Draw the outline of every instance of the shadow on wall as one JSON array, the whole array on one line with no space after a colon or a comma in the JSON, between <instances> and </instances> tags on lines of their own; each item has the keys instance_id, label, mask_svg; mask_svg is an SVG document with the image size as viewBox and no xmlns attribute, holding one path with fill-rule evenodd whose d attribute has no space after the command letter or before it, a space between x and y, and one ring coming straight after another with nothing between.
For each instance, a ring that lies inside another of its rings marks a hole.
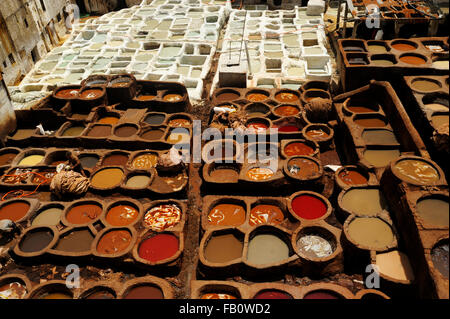
<instances>
[{"instance_id":1,"label":"shadow on wall","mask_svg":"<svg viewBox=\"0 0 450 319\"><path fill-rule=\"evenodd\" d=\"M98 15L105 14L112 11L116 11L136 5L137 0L75 0L80 9L80 14L94 14ZM138 1L140 4L141 0Z\"/></svg>"}]
</instances>

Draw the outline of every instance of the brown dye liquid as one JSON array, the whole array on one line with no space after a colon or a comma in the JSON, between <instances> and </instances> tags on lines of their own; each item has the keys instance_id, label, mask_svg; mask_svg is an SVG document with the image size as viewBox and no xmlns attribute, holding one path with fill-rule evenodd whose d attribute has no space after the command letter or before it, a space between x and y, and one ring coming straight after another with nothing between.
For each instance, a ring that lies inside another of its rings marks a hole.
<instances>
[{"instance_id":1,"label":"brown dye liquid","mask_svg":"<svg viewBox=\"0 0 450 319\"><path fill-rule=\"evenodd\" d=\"M231 261L242 257L243 246L243 242L238 239L232 234L227 234L223 235L212 236L206 246L204 253L205 257L209 262L218 263L226 263Z\"/></svg>"},{"instance_id":2,"label":"brown dye liquid","mask_svg":"<svg viewBox=\"0 0 450 319\"><path fill-rule=\"evenodd\" d=\"M113 230L108 232L102 236L97 245L97 251L102 254L114 254L122 252L126 250L130 245L132 239L131 232L124 230Z\"/></svg>"},{"instance_id":3,"label":"brown dye liquid","mask_svg":"<svg viewBox=\"0 0 450 319\"><path fill-rule=\"evenodd\" d=\"M346 192L342 198L342 207L352 213L359 215L374 216L379 213L383 210L387 208L385 201L382 195L378 189L369 189L361 188L363 189L356 188L350 190Z\"/></svg>"},{"instance_id":4,"label":"brown dye liquid","mask_svg":"<svg viewBox=\"0 0 450 319\"><path fill-rule=\"evenodd\" d=\"M402 56L401 58L400 56L400 61L401 61L408 64L417 65L425 64L426 62L424 59L416 56Z\"/></svg>"},{"instance_id":5,"label":"brown dye liquid","mask_svg":"<svg viewBox=\"0 0 450 319\"><path fill-rule=\"evenodd\" d=\"M84 126L75 126L67 129L62 133L62 136L79 136L81 135L85 128Z\"/></svg>"},{"instance_id":6,"label":"brown dye liquid","mask_svg":"<svg viewBox=\"0 0 450 319\"><path fill-rule=\"evenodd\" d=\"M101 124L109 124L113 125L117 123L119 120L119 118L110 116L108 117L104 117L98 120L98 123Z\"/></svg>"},{"instance_id":7,"label":"brown dye liquid","mask_svg":"<svg viewBox=\"0 0 450 319\"><path fill-rule=\"evenodd\" d=\"M164 102L165 101L172 102L177 102L182 100L184 98L181 95L177 94L168 94L163 97Z\"/></svg>"},{"instance_id":8,"label":"brown dye liquid","mask_svg":"<svg viewBox=\"0 0 450 319\"><path fill-rule=\"evenodd\" d=\"M157 96L155 95L139 95L136 99L140 101L148 101L152 100Z\"/></svg>"},{"instance_id":9,"label":"brown dye liquid","mask_svg":"<svg viewBox=\"0 0 450 319\"><path fill-rule=\"evenodd\" d=\"M411 160L407 159L399 162L394 166L394 169L399 175L402 179L408 182L423 184L431 184L438 181L440 177L438 171L434 167L427 163L423 161L415 160Z\"/></svg>"},{"instance_id":10,"label":"brown dye liquid","mask_svg":"<svg viewBox=\"0 0 450 319\"><path fill-rule=\"evenodd\" d=\"M64 235L64 237L60 238L57 244L54 249L59 251L70 252L85 252L90 251L91 244L95 238L94 237L88 228L83 230L79 230L71 232L68 234Z\"/></svg>"},{"instance_id":11,"label":"brown dye liquid","mask_svg":"<svg viewBox=\"0 0 450 319\"><path fill-rule=\"evenodd\" d=\"M426 79L422 80L417 80L412 82L411 86L413 90L415 90L423 92L430 92L440 90L440 85L437 83L433 81L425 80Z\"/></svg>"},{"instance_id":12,"label":"brown dye liquid","mask_svg":"<svg viewBox=\"0 0 450 319\"><path fill-rule=\"evenodd\" d=\"M111 133L111 126L93 126L89 132L88 132L87 136L92 137L106 137L110 135Z\"/></svg>"},{"instance_id":13,"label":"brown dye liquid","mask_svg":"<svg viewBox=\"0 0 450 319\"><path fill-rule=\"evenodd\" d=\"M239 173L235 170L231 168L225 168L217 167L210 173L210 177L215 180L218 181L225 183L233 183L237 181L239 177Z\"/></svg>"},{"instance_id":14,"label":"brown dye liquid","mask_svg":"<svg viewBox=\"0 0 450 319\"><path fill-rule=\"evenodd\" d=\"M362 133L362 137L365 142L371 144L387 145L398 144L398 142L393 132L388 130L366 130Z\"/></svg>"},{"instance_id":15,"label":"brown dye liquid","mask_svg":"<svg viewBox=\"0 0 450 319\"><path fill-rule=\"evenodd\" d=\"M173 119L169 121L168 125L174 127L190 127L191 125L191 121L187 119L180 118L178 119Z\"/></svg>"},{"instance_id":16,"label":"brown dye liquid","mask_svg":"<svg viewBox=\"0 0 450 319\"><path fill-rule=\"evenodd\" d=\"M239 226L245 222L246 214L244 209L242 206L233 204L219 204L214 207L208 214L208 221L211 225L232 226Z\"/></svg>"},{"instance_id":17,"label":"brown dye liquid","mask_svg":"<svg viewBox=\"0 0 450 319\"><path fill-rule=\"evenodd\" d=\"M139 285L141 286L136 286L130 289L130 290L123 299L164 299L164 296L162 290L158 287L150 285Z\"/></svg>"},{"instance_id":18,"label":"brown dye liquid","mask_svg":"<svg viewBox=\"0 0 450 319\"><path fill-rule=\"evenodd\" d=\"M241 96L238 94L229 92L227 93L223 93L217 96L216 99L220 102L225 102L235 100L239 98Z\"/></svg>"},{"instance_id":19,"label":"brown dye liquid","mask_svg":"<svg viewBox=\"0 0 450 319\"><path fill-rule=\"evenodd\" d=\"M30 207L30 204L26 202L20 201L15 202L9 203L0 208L0 220L7 219L12 220L13 222L17 221L21 219L27 214Z\"/></svg>"},{"instance_id":20,"label":"brown dye liquid","mask_svg":"<svg viewBox=\"0 0 450 319\"><path fill-rule=\"evenodd\" d=\"M348 185L360 185L367 184L369 180L360 173L354 170L348 169L343 169L339 174L338 176L341 181Z\"/></svg>"},{"instance_id":21,"label":"brown dye liquid","mask_svg":"<svg viewBox=\"0 0 450 319\"><path fill-rule=\"evenodd\" d=\"M0 166L7 165L8 165L13 161L17 154L13 153L7 153L3 154L0 154Z\"/></svg>"},{"instance_id":22,"label":"brown dye liquid","mask_svg":"<svg viewBox=\"0 0 450 319\"><path fill-rule=\"evenodd\" d=\"M131 126L122 126L116 129L114 133L116 136L121 137L129 137L135 134L138 130L136 127L129 125Z\"/></svg>"},{"instance_id":23,"label":"brown dye liquid","mask_svg":"<svg viewBox=\"0 0 450 319\"><path fill-rule=\"evenodd\" d=\"M70 89L63 89L59 91L56 93L56 97L65 99L74 98L78 97L79 91L79 89L76 89L72 88Z\"/></svg>"},{"instance_id":24,"label":"brown dye liquid","mask_svg":"<svg viewBox=\"0 0 450 319\"><path fill-rule=\"evenodd\" d=\"M420 217L426 222L432 225L444 226L449 227L449 206L448 199L446 200L441 199L437 198L427 198L419 201L416 205L416 210Z\"/></svg>"},{"instance_id":25,"label":"brown dye liquid","mask_svg":"<svg viewBox=\"0 0 450 319\"><path fill-rule=\"evenodd\" d=\"M36 129L18 129L12 137L14 139L25 139L31 137L34 133Z\"/></svg>"},{"instance_id":26,"label":"brown dye liquid","mask_svg":"<svg viewBox=\"0 0 450 319\"><path fill-rule=\"evenodd\" d=\"M117 186L121 183L124 174L122 170L117 168L108 168L98 172L92 177L91 181L91 185L96 188L103 189L113 188Z\"/></svg>"},{"instance_id":27,"label":"brown dye liquid","mask_svg":"<svg viewBox=\"0 0 450 319\"><path fill-rule=\"evenodd\" d=\"M115 299L115 296L110 292L106 290L99 290L101 291L96 291L92 293L85 297L85 299Z\"/></svg>"},{"instance_id":28,"label":"brown dye liquid","mask_svg":"<svg viewBox=\"0 0 450 319\"><path fill-rule=\"evenodd\" d=\"M306 133L307 136L313 139L320 140L325 139L329 137L329 134L323 130L321 129L308 129Z\"/></svg>"},{"instance_id":29,"label":"brown dye liquid","mask_svg":"<svg viewBox=\"0 0 450 319\"><path fill-rule=\"evenodd\" d=\"M386 166L392 161L396 159L401 155L400 151L396 149L392 150L368 150L364 151L363 156L370 164L376 167L382 167Z\"/></svg>"},{"instance_id":30,"label":"brown dye liquid","mask_svg":"<svg viewBox=\"0 0 450 319\"><path fill-rule=\"evenodd\" d=\"M285 218L284 214L278 206L261 204L256 206L251 210L250 214L249 225L252 226L263 224L280 224Z\"/></svg>"},{"instance_id":31,"label":"brown dye liquid","mask_svg":"<svg viewBox=\"0 0 450 319\"><path fill-rule=\"evenodd\" d=\"M112 155L108 155L103 159L102 164L102 166L125 166L128 161L128 155L122 154L110 154Z\"/></svg>"},{"instance_id":32,"label":"brown dye liquid","mask_svg":"<svg viewBox=\"0 0 450 319\"><path fill-rule=\"evenodd\" d=\"M299 109L293 106L279 106L281 107L277 107L274 111L275 114L279 116L294 116L296 115L300 112Z\"/></svg>"},{"instance_id":33,"label":"brown dye liquid","mask_svg":"<svg viewBox=\"0 0 450 319\"><path fill-rule=\"evenodd\" d=\"M356 119L354 120L355 124L356 124L363 127L382 127L386 126L386 123L382 120L378 118L359 118L361 119Z\"/></svg>"},{"instance_id":34,"label":"brown dye liquid","mask_svg":"<svg viewBox=\"0 0 450 319\"><path fill-rule=\"evenodd\" d=\"M288 165L288 169L292 175L296 176L298 178L303 179L307 179L312 177L317 176L317 175L319 171L319 166L314 161L307 159L301 158L297 158L289 161Z\"/></svg>"},{"instance_id":35,"label":"brown dye liquid","mask_svg":"<svg viewBox=\"0 0 450 319\"><path fill-rule=\"evenodd\" d=\"M38 231L34 231L26 234L22 240L19 245L21 251L29 253L37 252L47 247L53 239L54 237L52 232L47 230L40 230Z\"/></svg>"},{"instance_id":36,"label":"brown dye liquid","mask_svg":"<svg viewBox=\"0 0 450 319\"><path fill-rule=\"evenodd\" d=\"M354 113L368 113L375 112L378 110L375 110L372 108L361 106L347 106L347 109Z\"/></svg>"},{"instance_id":37,"label":"brown dye liquid","mask_svg":"<svg viewBox=\"0 0 450 319\"><path fill-rule=\"evenodd\" d=\"M410 44L402 43L398 43L391 45L391 47L397 50L402 51L411 51L416 49L416 47Z\"/></svg>"},{"instance_id":38,"label":"brown dye liquid","mask_svg":"<svg viewBox=\"0 0 450 319\"><path fill-rule=\"evenodd\" d=\"M102 96L103 92L102 90L94 89L90 89L83 91L81 94L81 98L86 99L94 99L98 98Z\"/></svg>"},{"instance_id":39,"label":"brown dye liquid","mask_svg":"<svg viewBox=\"0 0 450 319\"><path fill-rule=\"evenodd\" d=\"M299 97L295 94L287 92L282 92L275 95L275 99L278 101L286 103L291 103L295 102L299 100Z\"/></svg>"},{"instance_id":40,"label":"brown dye liquid","mask_svg":"<svg viewBox=\"0 0 450 319\"><path fill-rule=\"evenodd\" d=\"M67 293L61 292L52 292L54 293L49 293L41 296L39 299L73 299L71 295Z\"/></svg>"},{"instance_id":41,"label":"brown dye liquid","mask_svg":"<svg viewBox=\"0 0 450 319\"><path fill-rule=\"evenodd\" d=\"M164 132L165 131L156 129L157 130L151 130L147 131L143 134L141 136L142 139L149 140L157 140L161 139L164 134Z\"/></svg>"},{"instance_id":42,"label":"brown dye liquid","mask_svg":"<svg viewBox=\"0 0 450 319\"><path fill-rule=\"evenodd\" d=\"M252 93L247 95L247 100L254 102L258 102L266 100L268 97L267 95L259 93Z\"/></svg>"},{"instance_id":43,"label":"brown dye liquid","mask_svg":"<svg viewBox=\"0 0 450 319\"><path fill-rule=\"evenodd\" d=\"M137 156L132 163L132 167L135 169L149 169L156 166L158 158L159 157L155 154L145 154Z\"/></svg>"},{"instance_id":44,"label":"brown dye liquid","mask_svg":"<svg viewBox=\"0 0 450 319\"><path fill-rule=\"evenodd\" d=\"M148 115L145 119L144 121L148 124L153 125L159 125L163 123L165 119L165 115L159 114L155 114L153 115Z\"/></svg>"},{"instance_id":45,"label":"brown dye liquid","mask_svg":"<svg viewBox=\"0 0 450 319\"><path fill-rule=\"evenodd\" d=\"M385 222L377 218L373 218L359 217L350 222L348 229L348 236L355 242L365 247L370 247L376 249L382 249L389 245L393 243L394 239L394 235L390 226Z\"/></svg>"},{"instance_id":46,"label":"brown dye liquid","mask_svg":"<svg viewBox=\"0 0 450 319\"><path fill-rule=\"evenodd\" d=\"M89 155L85 156L79 157L80 163L81 161L81 166L84 168L90 168L95 167L99 159L99 158L95 156L90 156Z\"/></svg>"},{"instance_id":47,"label":"brown dye liquid","mask_svg":"<svg viewBox=\"0 0 450 319\"><path fill-rule=\"evenodd\" d=\"M68 211L66 215L66 219L69 223L76 224L85 224L90 222L96 219L102 212L102 207L94 204L83 204L81 205L75 206Z\"/></svg>"}]
</instances>

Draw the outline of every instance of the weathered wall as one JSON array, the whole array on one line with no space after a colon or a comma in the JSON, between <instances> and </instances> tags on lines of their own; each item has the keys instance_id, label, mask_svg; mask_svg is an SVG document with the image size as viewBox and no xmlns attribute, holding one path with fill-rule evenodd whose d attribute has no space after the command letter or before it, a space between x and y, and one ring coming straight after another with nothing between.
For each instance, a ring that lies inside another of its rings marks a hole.
<instances>
[{"instance_id":1,"label":"weathered wall","mask_svg":"<svg viewBox=\"0 0 450 319\"><path fill-rule=\"evenodd\" d=\"M65 23L63 10L67 4L75 2L72 0L0 0L0 69L3 73L4 80L8 85L12 85L28 72L38 60L53 48L58 45L62 37L67 31Z\"/></svg>"},{"instance_id":2,"label":"weathered wall","mask_svg":"<svg viewBox=\"0 0 450 319\"><path fill-rule=\"evenodd\" d=\"M2 141L9 133L15 129L16 122L12 104L11 103L5 83L4 83L1 74L0 76L0 146L2 145Z\"/></svg>"}]
</instances>

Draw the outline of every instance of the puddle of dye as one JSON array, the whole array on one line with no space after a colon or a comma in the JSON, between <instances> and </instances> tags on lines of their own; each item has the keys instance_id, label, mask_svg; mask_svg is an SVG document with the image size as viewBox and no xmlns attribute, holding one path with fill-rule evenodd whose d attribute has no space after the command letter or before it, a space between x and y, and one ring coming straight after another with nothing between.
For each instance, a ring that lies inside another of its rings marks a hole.
<instances>
[{"instance_id":1,"label":"puddle of dye","mask_svg":"<svg viewBox=\"0 0 450 319\"><path fill-rule=\"evenodd\" d=\"M80 162L82 167L85 168L91 168L95 167L98 162L99 158L95 156L90 156L89 155L85 156L79 157Z\"/></svg>"},{"instance_id":2,"label":"puddle of dye","mask_svg":"<svg viewBox=\"0 0 450 319\"><path fill-rule=\"evenodd\" d=\"M142 285L134 287L125 295L124 299L164 299L164 297L163 293L161 289L155 286L149 285Z\"/></svg>"},{"instance_id":3,"label":"puddle of dye","mask_svg":"<svg viewBox=\"0 0 450 319\"><path fill-rule=\"evenodd\" d=\"M108 223L113 226L127 226L135 221L139 215L139 211L132 206L128 205L119 205L110 209L107 213L105 218Z\"/></svg>"},{"instance_id":4,"label":"puddle of dye","mask_svg":"<svg viewBox=\"0 0 450 319\"><path fill-rule=\"evenodd\" d=\"M440 177L438 171L434 167L427 163L423 161L417 160L406 159L399 162L394 166L394 170L398 173L403 180L414 183L425 184L431 184L438 181Z\"/></svg>"},{"instance_id":5,"label":"puddle of dye","mask_svg":"<svg viewBox=\"0 0 450 319\"><path fill-rule=\"evenodd\" d=\"M431 251L431 258L434 266L444 277L448 279L449 277L449 244L447 243L442 243L444 244L440 244Z\"/></svg>"},{"instance_id":6,"label":"puddle of dye","mask_svg":"<svg viewBox=\"0 0 450 319\"><path fill-rule=\"evenodd\" d=\"M159 205L152 208L145 214L144 219L144 223L146 226L158 231L161 231L177 225L181 219L181 209L177 205L171 204L162 204L164 205Z\"/></svg>"},{"instance_id":7,"label":"puddle of dye","mask_svg":"<svg viewBox=\"0 0 450 319\"><path fill-rule=\"evenodd\" d=\"M290 160L288 163L288 169L290 173L300 179L307 179L317 175L319 171L319 166L314 161L304 158L297 158Z\"/></svg>"},{"instance_id":8,"label":"puddle of dye","mask_svg":"<svg viewBox=\"0 0 450 319\"><path fill-rule=\"evenodd\" d=\"M395 279L404 281L406 280L410 281L414 280L414 274L410 263L408 257L403 253L396 250L390 252L378 254L376 256L376 264L380 273L380 274L388 276Z\"/></svg>"},{"instance_id":9,"label":"puddle of dye","mask_svg":"<svg viewBox=\"0 0 450 319\"><path fill-rule=\"evenodd\" d=\"M416 210L419 215L428 223L433 225L444 226L448 227L449 223L449 205L448 200L444 200L437 198L427 198L419 201L416 205Z\"/></svg>"},{"instance_id":10,"label":"puddle of dye","mask_svg":"<svg viewBox=\"0 0 450 319\"><path fill-rule=\"evenodd\" d=\"M20 250L24 252L29 253L37 252L47 247L53 239L54 237L52 232L47 230L37 230L39 231L34 231L26 234L20 243Z\"/></svg>"},{"instance_id":11,"label":"puddle of dye","mask_svg":"<svg viewBox=\"0 0 450 319\"><path fill-rule=\"evenodd\" d=\"M345 184L353 186L354 185L363 185L368 183L368 179L360 173L354 170L348 169L343 169L339 174L338 176L342 182L346 183Z\"/></svg>"},{"instance_id":12,"label":"puddle of dye","mask_svg":"<svg viewBox=\"0 0 450 319\"><path fill-rule=\"evenodd\" d=\"M42 211L33 219L32 226L54 226L59 224L63 210L63 209L55 207L51 208L49 208Z\"/></svg>"},{"instance_id":13,"label":"puddle of dye","mask_svg":"<svg viewBox=\"0 0 450 319\"><path fill-rule=\"evenodd\" d=\"M177 237L173 235L169 234L158 234L154 236L145 240L140 244L139 249L139 256L144 259L151 262L156 262L167 259L175 255L179 248L179 241Z\"/></svg>"},{"instance_id":14,"label":"puddle of dye","mask_svg":"<svg viewBox=\"0 0 450 319\"><path fill-rule=\"evenodd\" d=\"M0 220L7 219L11 220L11 221L15 222L21 219L27 214L30 207L30 204L26 202L21 201L17 201L15 202L9 203L5 205L0 208Z\"/></svg>"},{"instance_id":15,"label":"puddle of dye","mask_svg":"<svg viewBox=\"0 0 450 319\"><path fill-rule=\"evenodd\" d=\"M60 238L57 244L54 249L59 251L70 252L85 252L90 251L91 244L94 239L94 237L88 228L84 230L78 230L71 232L68 234L64 235L64 237Z\"/></svg>"},{"instance_id":16,"label":"puddle of dye","mask_svg":"<svg viewBox=\"0 0 450 319\"><path fill-rule=\"evenodd\" d=\"M10 282L1 286L0 287L0 299L23 299L27 293L27 291L26 286L25 286L19 282L15 281L17 282Z\"/></svg>"},{"instance_id":17,"label":"puddle of dye","mask_svg":"<svg viewBox=\"0 0 450 319\"><path fill-rule=\"evenodd\" d=\"M104 254L116 254L125 251L130 245L132 238L131 233L126 230L112 230L103 235L99 241L96 248L99 253Z\"/></svg>"},{"instance_id":18,"label":"puddle of dye","mask_svg":"<svg viewBox=\"0 0 450 319\"><path fill-rule=\"evenodd\" d=\"M264 290L264 291L257 293L253 299L293 299L291 295L285 292L277 290Z\"/></svg>"},{"instance_id":19,"label":"puddle of dye","mask_svg":"<svg viewBox=\"0 0 450 319\"><path fill-rule=\"evenodd\" d=\"M338 294L332 291L328 290L318 290L307 293L303 298L304 299L342 299L342 297Z\"/></svg>"},{"instance_id":20,"label":"puddle of dye","mask_svg":"<svg viewBox=\"0 0 450 319\"><path fill-rule=\"evenodd\" d=\"M18 164L20 166L34 166L40 163L44 158L44 156L42 155L31 155L23 158Z\"/></svg>"},{"instance_id":21,"label":"puddle of dye","mask_svg":"<svg viewBox=\"0 0 450 319\"><path fill-rule=\"evenodd\" d=\"M110 135L112 130L111 126L101 125L94 125L89 131L87 135L87 136L92 137L106 137Z\"/></svg>"},{"instance_id":22,"label":"puddle of dye","mask_svg":"<svg viewBox=\"0 0 450 319\"><path fill-rule=\"evenodd\" d=\"M387 145L398 144L398 142L393 132L389 130L383 130L379 129L381 130L366 130L362 133L362 137L365 142L371 144Z\"/></svg>"},{"instance_id":23,"label":"puddle of dye","mask_svg":"<svg viewBox=\"0 0 450 319\"><path fill-rule=\"evenodd\" d=\"M376 167L382 167L386 166L392 161L396 159L400 156L400 151L396 149L392 150L368 150L364 151L363 157L372 165Z\"/></svg>"},{"instance_id":24,"label":"puddle of dye","mask_svg":"<svg viewBox=\"0 0 450 319\"><path fill-rule=\"evenodd\" d=\"M301 218L311 220L319 218L323 216L327 213L327 205L320 199L312 195L304 194L305 195L300 195L296 197L292 200L292 208L295 214Z\"/></svg>"},{"instance_id":25,"label":"puddle of dye","mask_svg":"<svg viewBox=\"0 0 450 319\"><path fill-rule=\"evenodd\" d=\"M387 209L385 201L381 193L378 189L352 189L347 191L342 198L342 204L343 208L357 215L362 215L373 216L380 212L384 209Z\"/></svg>"},{"instance_id":26,"label":"puddle of dye","mask_svg":"<svg viewBox=\"0 0 450 319\"><path fill-rule=\"evenodd\" d=\"M145 154L137 156L132 163L132 167L135 169L145 169L143 170L149 169L156 166L158 158L159 157L155 154Z\"/></svg>"},{"instance_id":27,"label":"puddle of dye","mask_svg":"<svg viewBox=\"0 0 450 319\"><path fill-rule=\"evenodd\" d=\"M249 262L260 265L260 264L264 264L277 263L285 260L289 258L289 248L287 244L279 237L275 235L269 234L260 234L251 239L249 243L247 258Z\"/></svg>"},{"instance_id":28,"label":"puddle of dye","mask_svg":"<svg viewBox=\"0 0 450 319\"><path fill-rule=\"evenodd\" d=\"M256 167L247 171L247 177L251 180L258 181L270 179L274 174L274 173L271 169L262 167Z\"/></svg>"},{"instance_id":29,"label":"puddle of dye","mask_svg":"<svg viewBox=\"0 0 450 319\"><path fill-rule=\"evenodd\" d=\"M334 251L332 246L329 241L318 235L306 235L299 238L297 242L297 246L299 249L306 257L315 259L316 258L324 258L330 256Z\"/></svg>"},{"instance_id":30,"label":"puddle of dye","mask_svg":"<svg viewBox=\"0 0 450 319\"><path fill-rule=\"evenodd\" d=\"M122 170L117 168L108 168L103 170L102 170L95 173L91 180L91 185L96 188L103 189L113 188L117 186L121 183L124 174Z\"/></svg>"},{"instance_id":31,"label":"puddle of dye","mask_svg":"<svg viewBox=\"0 0 450 319\"><path fill-rule=\"evenodd\" d=\"M24 139L28 138L32 136L36 130L37 129L18 129L12 137L14 139Z\"/></svg>"},{"instance_id":32,"label":"puddle of dye","mask_svg":"<svg viewBox=\"0 0 450 319\"><path fill-rule=\"evenodd\" d=\"M359 217L350 222L348 226L348 234L351 239L355 242L365 247L370 247L376 249L383 249L394 242L394 235L391 227L385 222L377 218Z\"/></svg>"},{"instance_id":33,"label":"puddle of dye","mask_svg":"<svg viewBox=\"0 0 450 319\"><path fill-rule=\"evenodd\" d=\"M211 209L208 215L208 222L213 225L230 226L239 226L245 222L246 214L244 209L242 206L233 204L220 204Z\"/></svg>"},{"instance_id":34,"label":"puddle of dye","mask_svg":"<svg viewBox=\"0 0 450 319\"><path fill-rule=\"evenodd\" d=\"M243 242L238 239L232 234L227 234L223 235L212 236L206 245L204 253L205 258L209 261L215 263L226 263L231 261L242 257L243 246Z\"/></svg>"},{"instance_id":35,"label":"puddle of dye","mask_svg":"<svg viewBox=\"0 0 450 319\"><path fill-rule=\"evenodd\" d=\"M425 80L417 80L412 82L411 87L415 90L423 92L431 92L436 91L440 89L440 85L436 82L427 80L423 79Z\"/></svg>"},{"instance_id":36,"label":"puddle of dye","mask_svg":"<svg viewBox=\"0 0 450 319\"><path fill-rule=\"evenodd\" d=\"M289 143L284 149L285 154L290 157L291 156L308 156L314 154L315 150L311 147L304 143L300 142L292 142L294 143Z\"/></svg>"},{"instance_id":37,"label":"puddle of dye","mask_svg":"<svg viewBox=\"0 0 450 319\"><path fill-rule=\"evenodd\" d=\"M252 226L263 224L280 224L285 218L284 214L278 206L261 204L262 205L258 205L251 209L249 221L249 225Z\"/></svg>"},{"instance_id":38,"label":"puddle of dye","mask_svg":"<svg viewBox=\"0 0 450 319\"><path fill-rule=\"evenodd\" d=\"M91 222L97 218L102 212L102 207L98 205L92 204L82 204L72 208L68 211L66 215L66 219L69 223L76 224L85 224Z\"/></svg>"}]
</instances>

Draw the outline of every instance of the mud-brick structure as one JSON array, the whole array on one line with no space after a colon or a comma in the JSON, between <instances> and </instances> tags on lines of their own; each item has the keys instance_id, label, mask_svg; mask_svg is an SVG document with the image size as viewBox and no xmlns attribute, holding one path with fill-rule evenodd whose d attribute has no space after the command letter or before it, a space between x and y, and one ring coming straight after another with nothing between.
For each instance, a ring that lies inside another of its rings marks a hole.
<instances>
[{"instance_id":1,"label":"mud-brick structure","mask_svg":"<svg viewBox=\"0 0 450 319\"><path fill-rule=\"evenodd\" d=\"M75 2L75 0L1 0L0 5L0 70L3 74L6 85L12 85L19 80L30 71L36 62L48 52L60 44L62 37L67 33L67 27L65 21L68 15L65 9L68 5Z\"/></svg>"}]
</instances>

